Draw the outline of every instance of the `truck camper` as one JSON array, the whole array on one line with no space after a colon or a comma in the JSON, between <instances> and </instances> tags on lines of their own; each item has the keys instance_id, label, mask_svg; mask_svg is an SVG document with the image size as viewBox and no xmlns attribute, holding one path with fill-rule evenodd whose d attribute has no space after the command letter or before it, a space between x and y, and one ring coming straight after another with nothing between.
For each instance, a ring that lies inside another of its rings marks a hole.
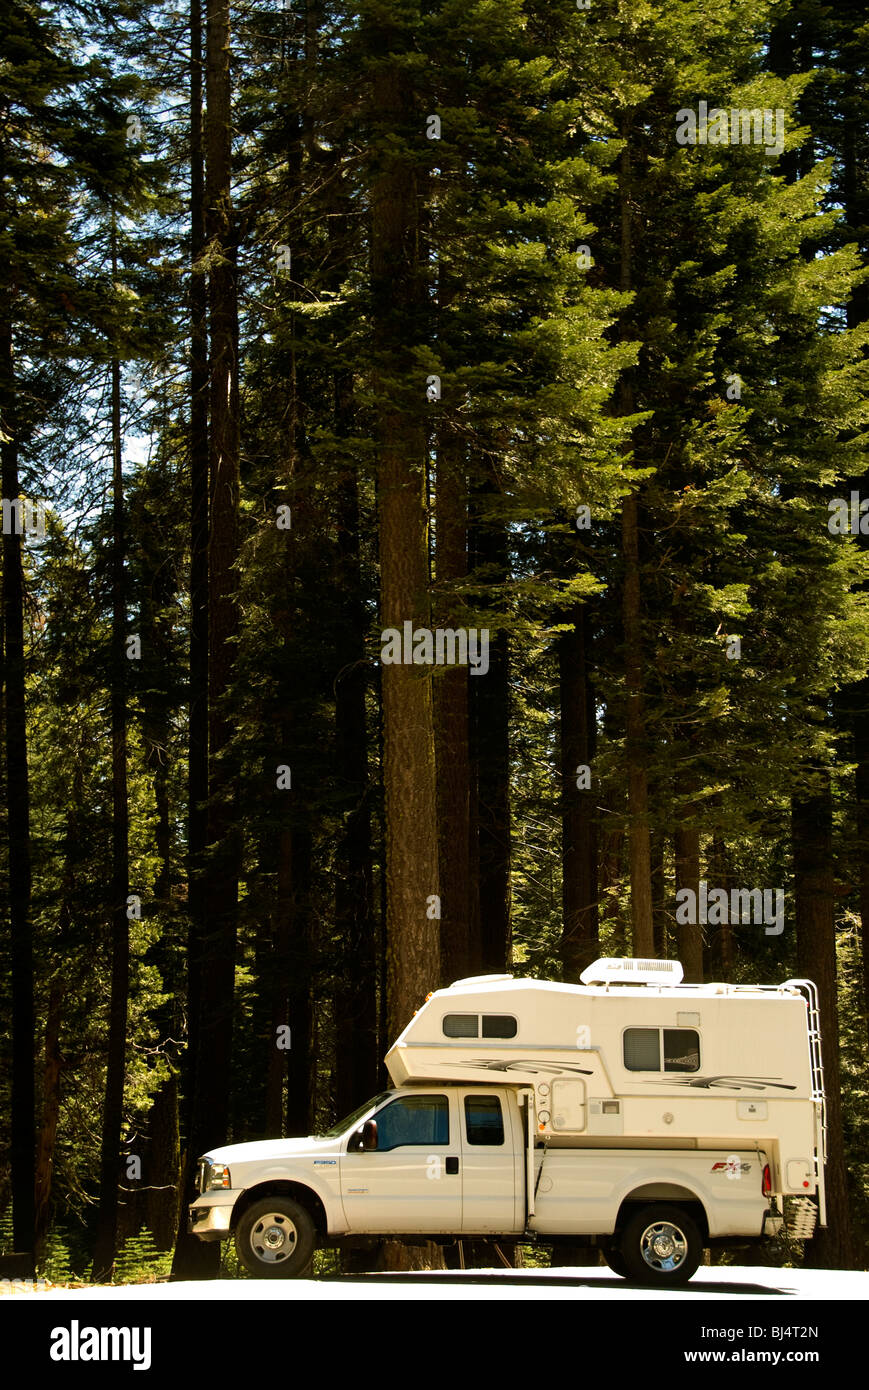
<instances>
[{"instance_id":1,"label":"truck camper","mask_svg":"<svg viewBox=\"0 0 869 1390\"><path fill-rule=\"evenodd\" d=\"M707 1244L755 1242L782 1230L787 1196L790 1235L805 1240L826 1217L824 1195L825 1117L817 996L813 982L793 979L777 986L682 983L682 967L675 961L601 959L584 971L579 986L496 974L463 980L431 993L386 1054L392 1086L320 1138L234 1145L212 1151L200 1163L200 1194L190 1209L190 1229L205 1240L234 1235L241 1263L250 1271L267 1276L296 1275L308 1267L316 1245L377 1236L449 1242L483 1236L502 1242L586 1243L600 1248L614 1273L662 1287L690 1279Z\"/></svg>"}]
</instances>

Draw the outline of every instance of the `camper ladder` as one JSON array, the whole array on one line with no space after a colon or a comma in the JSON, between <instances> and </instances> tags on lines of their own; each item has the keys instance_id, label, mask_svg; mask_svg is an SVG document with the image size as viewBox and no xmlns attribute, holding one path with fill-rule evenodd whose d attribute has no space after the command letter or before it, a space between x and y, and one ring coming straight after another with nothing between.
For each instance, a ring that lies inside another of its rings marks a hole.
<instances>
[{"instance_id":1,"label":"camper ladder","mask_svg":"<svg viewBox=\"0 0 869 1390\"><path fill-rule=\"evenodd\" d=\"M785 983L805 993L808 1010L808 1032L813 1102L815 1107L816 1129L814 1163L819 1205L820 1225L826 1225L826 1210L824 1176L824 1166L827 1156L827 1130L823 1067L821 1048L820 1019L817 985L812 981L805 979L790 979Z\"/></svg>"}]
</instances>

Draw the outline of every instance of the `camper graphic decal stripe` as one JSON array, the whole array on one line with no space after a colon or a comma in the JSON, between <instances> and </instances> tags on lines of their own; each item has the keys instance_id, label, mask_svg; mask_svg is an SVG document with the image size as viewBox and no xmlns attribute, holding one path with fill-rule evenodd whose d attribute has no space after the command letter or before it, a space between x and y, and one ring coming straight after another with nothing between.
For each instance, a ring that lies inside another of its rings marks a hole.
<instances>
[{"instance_id":1,"label":"camper graphic decal stripe","mask_svg":"<svg viewBox=\"0 0 869 1390\"><path fill-rule=\"evenodd\" d=\"M731 1076L723 1076L674 1078L669 1076L645 1082L644 1084L659 1086L663 1084L704 1089L723 1088L721 1089L762 1091L768 1088L790 1090L797 1090L796 1084L782 1083L779 1079Z\"/></svg>"},{"instance_id":2,"label":"camper graphic decal stripe","mask_svg":"<svg viewBox=\"0 0 869 1390\"><path fill-rule=\"evenodd\" d=\"M533 1073L544 1073L559 1074L566 1072L591 1076L594 1071L571 1064L549 1063L529 1060L493 1059L467 1059L457 1064L476 1068L503 1072L514 1070Z\"/></svg>"}]
</instances>

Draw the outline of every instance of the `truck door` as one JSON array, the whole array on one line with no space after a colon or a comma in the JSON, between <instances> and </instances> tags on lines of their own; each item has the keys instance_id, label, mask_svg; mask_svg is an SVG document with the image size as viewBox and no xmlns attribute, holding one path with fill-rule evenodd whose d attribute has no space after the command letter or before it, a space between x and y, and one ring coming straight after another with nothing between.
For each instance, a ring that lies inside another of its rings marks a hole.
<instances>
[{"instance_id":1,"label":"truck door","mask_svg":"<svg viewBox=\"0 0 869 1390\"><path fill-rule=\"evenodd\" d=\"M517 1183L524 1172L521 1133L517 1147L512 1110L501 1093L481 1089L460 1096L462 1137L462 1233L511 1232L518 1230L516 1206Z\"/></svg>"},{"instance_id":2,"label":"truck door","mask_svg":"<svg viewBox=\"0 0 869 1390\"><path fill-rule=\"evenodd\" d=\"M449 1092L416 1092L412 1095L395 1097L373 1116L377 1126L377 1149L345 1152L340 1159L342 1202L350 1230L359 1232L406 1233L457 1233L461 1228L461 1150L457 1096Z\"/></svg>"}]
</instances>

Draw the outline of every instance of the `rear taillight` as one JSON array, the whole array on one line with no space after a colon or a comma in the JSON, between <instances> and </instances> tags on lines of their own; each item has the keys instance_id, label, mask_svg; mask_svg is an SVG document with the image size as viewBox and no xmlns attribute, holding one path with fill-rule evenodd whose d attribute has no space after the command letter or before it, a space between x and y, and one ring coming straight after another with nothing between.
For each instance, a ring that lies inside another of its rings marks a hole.
<instances>
[{"instance_id":1,"label":"rear taillight","mask_svg":"<svg viewBox=\"0 0 869 1390\"><path fill-rule=\"evenodd\" d=\"M771 1194L771 1172L769 1164L766 1164L763 1169L762 1182L762 1194L767 1197Z\"/></svg>"}]
</instances>

